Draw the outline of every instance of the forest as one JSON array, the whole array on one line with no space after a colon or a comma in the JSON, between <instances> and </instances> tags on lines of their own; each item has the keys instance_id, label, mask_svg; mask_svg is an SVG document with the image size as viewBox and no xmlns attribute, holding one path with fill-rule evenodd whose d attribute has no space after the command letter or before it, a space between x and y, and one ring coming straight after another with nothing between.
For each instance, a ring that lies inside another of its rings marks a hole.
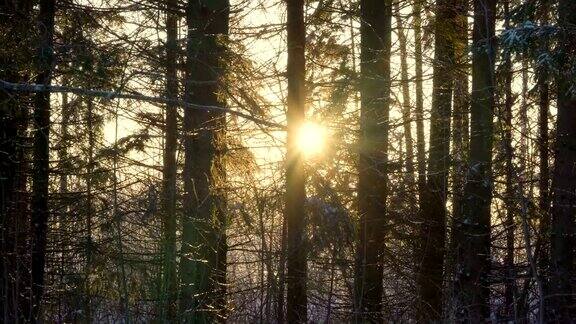
<instances>
[{"instance_id":1,"label":"forest","mask_svg":"<svg viewBox=\"0 0 576 324\"><path fill-rule=\"evenodd\" d=\"M576 0L1 0L0 7L0 323L576 323Z\"/></svg>"}]
</instances>

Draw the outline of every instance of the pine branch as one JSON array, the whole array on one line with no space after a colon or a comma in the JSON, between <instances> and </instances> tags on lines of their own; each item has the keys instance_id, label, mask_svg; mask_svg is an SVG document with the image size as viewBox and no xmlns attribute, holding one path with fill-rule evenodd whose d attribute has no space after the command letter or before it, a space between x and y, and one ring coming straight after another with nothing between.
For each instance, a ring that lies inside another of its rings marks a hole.
<instances>
[{"instance_id":1,"label":"pine branch","mask_svg":"<svg viewBox=\"0 0 576 324\"><path fill-rule=\"evenodd\" d=\"M150 102L161 104L166 104L170 103L181 107L204 110L208 111L213 110L220 111L249 120L261 125L272 127L276 127L282 130L286 130L286 126L278 123L268 121L251 115L227 108L218 106L193 104L182 100L163 97L150 96L137 93L125 93L114 91L94 90L74 87L55 85L47 85L32 83L14 83L3 80L0 80L0 89L10 92L21 92L36 93L48 91L54 93L71 93L81 96L98 97L110 100L117 99L127 99Z\"/></svg>"}]
</instances>

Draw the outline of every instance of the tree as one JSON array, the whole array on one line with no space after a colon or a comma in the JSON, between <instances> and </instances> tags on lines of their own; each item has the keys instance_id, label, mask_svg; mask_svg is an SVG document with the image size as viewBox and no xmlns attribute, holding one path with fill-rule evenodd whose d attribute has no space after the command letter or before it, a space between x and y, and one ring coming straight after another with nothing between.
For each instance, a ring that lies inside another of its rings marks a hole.
<instances>
[{"instance_id":1,"label":"tree","mask_svg":"<svg viewBox=\"0 0 576 324\"><path fill-rule=\"evenodd\" d=\"M298 133L304 122L305 116L305 45L306 30L304 20L304 0L287 0L287 24L288 58L287 67L288 89L287 131L286 172L286 188L284 214L287 224L287 322L292 323L307 323L307 294L306 290L307 272L307 250L305 244L305 199L306 201L304 167L302 154L297 147Z\"/></svg>"},{"instance_id":2,"label":"tree","mask_svg":"<svg viewBox=\"0 0 576 324\"><path fill-rule=\"evenodd\" d=\"M418 193L421 201L424 196L424 192L426 185L426 146L424 124L424 96L423 83L424 79L423 70L423 52L422 48L423 42L422 19L423 11L423 0L413 0L413 23L415 43L414 49L415 63L415 100L416 128L417 136L416 140L417 146L417 170L418 175L417 179L418 185Z\"/></svg>"},{"instance_id":3,"label":"tree","mask_svg":"<svg viewBox=\"0 0 576 324\"><path fill-rule=\"evenodd\" d=\"M452 210L448 251L446 251L445 279L447 283L445 300L447 301L446 314L445 318L453 319L453 279L455 272L455 249L456 243L454 225L458 223L462 213L462 207L463 191L466 178L466 169L469 151L469 107L470 103L469 84L469 50L468 13L470 5L470 0L459 0L455 5L457 17L457 26L454 39L455 69L453 98L452 129L452 158L453 162L452 171Z\"/></svg>"},{"instance_id":4,"label":"tree","mask_svg":"<svg viewBox=\"0 0 576 324\"><path fill-rule=\"evenodd\" d=\"M44 277L46 249L47 224L49 216L48 202L49 186L49 140L50 118L50 92L36 93L34 104L34 168L33 173L31 227L32 231L32 261L31 265L32 277L32 300L30 321L35 322L39 320L39 312L44 286ZM39 43L36 61L38 74L36 80L38 84L50 85L52 76L53 48L54 20L56 7L55 0L41 0L40 4L37 23Z\"/></svg>"},{"instance_id":5,"label":"tree","mask_svg":"<svg viewBox=\"0 0 576 324\"><path fill-rule=\"evenodd\" d=\"M363 0L360 4L361 14L361 45L360 64L361 68L360 85L361 100L360 133L359 147L360 153L358 187L359 229L359 239L357 249L357 261L355 279L355 313L356 321L382 321L383 277L383 256L386 216L386 204L388 192L387 174L388 152L388 132L390 97L390 66L392 1Z\"/></svg>"},{"instance_id":6,"label":"tree","mask_svg":"<svg viewBox=\"0 0 576 324\"><path fill-rule=\"evenodd\" d=\"M551 241L549 291L548 297L549 309L547 313L550 319L559 322L569 322L574 319L572 288L571 280L573 276L575 223L574 218L576 202L576 171L573 166L576 161L576 98L573 91L572 75L569 74L573 63L571 59L575 53L574 48L576 37L571 27L576 23L576 3L568 0L560 0L558 4L558 22L560 29L559 51L558 58L559 74L556 79L557 91L557 114L555 164L553 173L552 200L551 216L552 216L550 239Z\"/></svg>"},{"instance_id":7,"label":"tree","mask_svg":"<svg viewBox=\"0 0 576 324\"><path fill-rule=\"evenodd\" d=\"M29 125L30 109L30 96L2 90L0 94L0 317L6 322L26 321L29 317L30 294L28 290L30 284L27 241L29 236L29 214L27 189L29 168L26 147L30 145L26 138ZM29 58L33 52L31 44L33 27L32 14L33 1L14 1L0 3L0 14L3 18L0 23L0 43L3 47L0 53L0 79L16 82L24 82L30 78L30 65Z\"/></svg>"},{"instance_id":8,"label":"tree","mask_svg":"<svg viewBox=\"0 0 576 324\"><path fill-rule=\"evenodd\" d=\"M188 109L184 112L184 146L185 154L184 177L184 215L182 221L182 257L180 265L181 286L180 299L180 311L185 321L202 323L214 320L220 316L225 306L219 297L224 293L225 261L225 251L221 251L226 239L225 233L226 223L224 187L225 176L222 157L224 153L225 115L221 110ZM185 102L203 106L225 106L222 94L226 38L228 31L229 2L225 0L203 1L189 0L186 12L186 21L188 29L185 92Z\"/></svg>"},{"instance_id":9,"label":"tree","mask_svg":"<svg viewBox=\"0 0 576 324\"><path fill-rule=\"evenodd\" d=\"M452 100L454 81L455 54L454 49L454 32L458 27L456 11L457 1L444 0L437 2L436 9L435 32L435 45L431 118L430 133L430 145L427 176L427 185L420 204L422 225L420 253L421 261L418 279L420 302L418 318L423 321L439 321L442 317L443 296L442 292L446 237L446 203L448 191L448 176L450 161L450 133Z\"/></svg>"},{"instance_id":10,"label":"tree","mask_svg":"<svg viewBox=\"0 0 576 324\"><path fill-rule=\"evenodd\" d=\"M456 315L459 320L467 322L484 322L489 316L489 285L488 276L490 268L490 209L492 193L491 165L493 128L494 100L495 20L496 0L474 0L474 7L473 50L472 59L471 129L471 135L468 173L464 191L464 198L462 206L462 219L454 226L456 242L456 272L455 291Z\"/></svg>"},{"instance_id":11,"label":"tree","mask_svg":"<svg viewBox=\"0 0 576 324\"><path fill-rule=\"evenodd\" d=\"M414 188L416 184L414 176L415 169L414 166L414 143L412 135L411 118L412 118L410 94L410 82L408 74L408 62L407 39L404 23L400 10L399 2L394 2L394 9L396 18L398 39L399 43L400 55L402 99L402 115L404 127L403 127L406 151L405 166L407 175L406 179L408 188ZM416 196L408 192L410 196L409 202L412 208L416 209L417 203Z\"/></svg>"},{"instance_id":12,"label":"tree","mask_svg":"<svg viewBox=\"0 0 576 324\"><path fill-rule=\"evenodd\" d=\"M164 259L161 297L163 301L160 306L162 311L162 320L167 322L174 321L176 317L177 275L176 270L176 181L177 168L176 159L178 126L177 117L177 106L170 102L165 109L165 143L163 159L163 198L162 202L163 214L163 231L164 236L163 249ZM178 81L177 72L178 50L177 36L178 32L178 14L176 0L166 0L166 35L167 33L165 62L166 70L166 98L178 99Z\"/></svg>"},{"instance_id":13,"label":"tree","mask_svg":"<svg viewBox=\"0 0 576 324\"><path fill-rule=\"evenodd\" d=\"M512 91L513 69L510 51L505 50L503 59L504 97L504 108L501 125L503 129L503 138L505 167L505 193L506 217L505 221L506 231L506 252L504 257L505 277L505 283L504 300L502 312L503 319L511 320L516 318L515 309L515 294L516 290L514 268L514 247L515 225L515 206L514 202L515 190L514 179L515 175L514 170L513 157L514 153L512 140L513 136L512 111L514 103L514 99ZM510 14L509 9L510 3L508 1L504 3L504 13L505 17L504 28L510 28Z\"/></svg>"}]
</instances>

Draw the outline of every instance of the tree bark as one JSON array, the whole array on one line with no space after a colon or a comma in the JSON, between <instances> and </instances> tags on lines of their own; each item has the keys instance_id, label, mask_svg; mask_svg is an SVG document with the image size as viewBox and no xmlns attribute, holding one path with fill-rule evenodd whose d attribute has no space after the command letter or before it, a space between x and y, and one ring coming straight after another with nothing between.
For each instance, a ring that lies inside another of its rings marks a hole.
<instances>
[{"instance_id":1,"label":"tree bark","mask_svg":"<svg viewBox=\"0 0 576 324\"><path fill-rule=\"evenodd\" d=\"M550 156L549 152L550 148L548 119L550 107L550 89L548 83L550 80L549 71L547 67L543 65L538 67L537 85L539 94L538 130L539 174L539 183L538 181L539 195L538 206L540 213L539 235L536 246L536 255L538 266L538 278L543 288L545 294L548 290L546 281L549 269L550 227L551 220L550 217L550 168L549 164ZM550 9L550 1L545 1L541 9L541 23L545 25L549 23ZM549 52L549 40L545 38L540 45L543 52ZM546 314L543 310L545 302L544 296L540 296L540 319Z\"/></svg>"},{"instance_id":2,"label":"tree bark","mask_svg":"<svg viewBox=\"0 0 576 324\"><path fill-rule=\"evenodd\" d=\"M161 318L163 322L172 322L176 321L177 276L176 271L176 183L177 169L176 160L178 125L177 120L177 106L172 102L165 105L165 144L163 158L163 194L162 198L163 234L163 267L161 295L162 300L161 309ZM178 80L177 76L178 48L177 40L178 32L178 9L176 0L166 0L166 59L165 63L166 73L166 97L171 100L178 100Z\"/></svg>"},{"instance_id":3,"label":"tree bark","mask_svg":"<svg viewBox=\"0 0 576 324\"><path fill-rule=\"evenodd\" d=\"M180 265L181 286L180 299L180 311L185 322L201 323L219 320L225 308L222 304L225 284L223 281L225 269L225 250L222 251L225 240L224 186L225 178L221 157L224 153L225 115L222 110L202 110L186 109L184 113L184 146L185 154L184 177L184 206L182 242L182 257ZM198 1L189 0L186 12L186 21L188 30L185 93L186 102L202 105L225 106L221 92L224 69L225 39L228 34L229 4L227 0Z\"/></svg>"},{"instance_id":4,"label":"tree bark","mask_svg":"<svg viewBox=\"0 0 576 324\"><path fill-rule=\"evenodd\" d=\"M426 186L426 148L424 122L424 104L423 99L424 95L423 90L423 56L422 43L423 39L422 28L422 24L423 6L424 0L414 0L413 7L413 25L415 41L414 53L415 59L415 104L417 147L417 165L418 177L417 177L419 196L420 201L423 199Z\"/></svg>"},{"instance_id":5,"label":"tree bark","mask_svg":"<svg viewBox=\"0 0 576 324\"><path fill-rule=\"evenodd\" d=\"M298 151L297 142L298 132L305 119L305 45L306 30L304 20L304 0L287 0L287 22L288 56L287 68L288 84L288 102L287 121L288 125L286 161L287 165L286 176L286 195L285 216L287 223L287 323L307 323L307 250L305 244L305 231L306 225L305 218L305 174L302 153Z\"/></svg>"},{"instance_id":6,"label":"tree bark","mask_svg":"<svg viewBox=\"0 0 576 324\"><path fill-rule=\"evenodd\" d=\"M571 279L574 275L574 239L575 229L574 218L576 202L576 170L574 166L576 162L576 98L571 89L572 84L571 61L576 53L574 46L576 39L572 28L576 21L576 2L569 0L560 0L558 4L558 22L561 29L561 37L559 45L562 52L559 56L559 74L556 81L557 85L557 105L558 113L557 117L555 163L553 174L553 184L551 236L550 271L549 293L547 297L549 304L548 318L553 321L570 323L574 319L575 313L573 307L574 299L572 295L573 290Z\"/></svg>"},{"instance_id":7,"label":"tree bark","mask_svg":"<svg viewBox=\"0 0 576 324\"><path fill-rule=\"evenodd\" d=\"M454 31L458 28L456 0L442 0L437 2L436 9L435 32L435 48L432 103L430 133L430 145L427 175L427 185L420 205L422 226L420 253L419 258L421 262L418 277L419 296L418 319L424 322L441 320L443 315L443 272L445 255L446 233L446 203L448 191L448 176L450 167L450 133L452 100L454 80L455 59L454 44Z\"/></svg>"},{"instance_id":8,"label":"tree bark","mask_svg":"<svg viewBox=\"0 0 576 324\"><path fill-rule=\"evenodd\" d=\"M360 220L359 229L359 240L357 248L357 265L355 279L355 318L357 322L382 322L383 276L383 255L385 231L386 209L388 190L387 177L390 92L390 69L392 1L361 0L361 62L361 77L360 90L361 96L359 177L358 184L358 204Z\"/></svg>"},{"instance_id":9,"label":"tree bark","mask_svg":"<svg viewBox=\"0 0 576 324\"><path fill-rule=\"evenodd\" d=\"M503 119L501 125L503 129L503 133L505 162L505 190L504 201L506 208L506 218L504 224L505 228L506 248L506 252L504 257L505 279L504 302L501 311L502 320L512 321L516 318L514 313L515 307L515 293L516 289L515 284L514 261L515 209L514 199L515 191L514 182L513 147L512 140L513 136L512 131L512 110L514 103L512 89L513 73L511 55L509 51L504 52L503 72L504 74L504 106ZM505 17L504 28L506 29L510 28L509 5L509 1L504 2L504 13Z\"/></svg>"},{"instance_id":10,"label":"tree bark","mask_svg":"<svg viewBox=\"0 0 576 324\"><path fill-rule=\"evenodd\" d=\"M471 120L471 135L469 165L467 180L464 191L463 212L461 221L455 225L457 271L454 289L456 312L457 320L465 322L483 322L489 320L489 283L488 278L490 267L490 209L492 194L491 160L492 156L494 98L495 22L496 0L474 0L474 15L472 73Z\"/></svg>"},{"instance_id":11,"label":"tree bark","mask_svg":"<svg viewBox=\"0 0 576 324\"><path fill-rule=\"evenodd\" d=\"M50 92L44 92L35 94L34 103L34 152L33 156L34 166L33 175L31 212L32 242L32 264L31 268L32 278L31 322L38 322L40 306L44 289L44 281L46 246L47 230L47 224L49 216L48 202L49 186L49 144L50 116ZM55 0L41 0L39 4L39 12L37 20L39 43L36 61L37 67L37 76L36 83L50 85L52 76L54 22L56 7Z\"/></svg>"},{"instance_id":12,"label":"tree bark","mask_svg":"<svg viewBox=\"0 0 576 324\"><path fill-rule=\"evenodd\" d=\"M24 321L29 318L26 309L29 311L30 298L29 287L29 214L27 194L28 166L25 148L30 145L26 140L30 114L29 96L9 91L0 91L0 283L0 320L6 323L19 321ZM0 78L12 82L23 82L29 77L23 72L32 51L30 44L32 1L23 0L21 1L7 1L0 3L0 39L0 43L5 49L0 55Z\"/></svg>"},{"instance_id":13,"label":"tree bark","mask_svg":"<svg viewBox=\"0 0 576 324\"><path fill-rule=\"evenodd\" d=\"M408 72L408 63L407 40L406 33L403 20L401 16L399 2L394 2L394 9L396 18L398 39L400 51L401 80L402 100L402 118L406 152L405 163L407 187L411 190L416 187L416 183L414 175L415 171L414 162L414 143L412 135L412 111L410 91L410 84ZM408 201L412 210L416 210L417 206L416 193L407 191Z\"/></svg>"}]
</instances>

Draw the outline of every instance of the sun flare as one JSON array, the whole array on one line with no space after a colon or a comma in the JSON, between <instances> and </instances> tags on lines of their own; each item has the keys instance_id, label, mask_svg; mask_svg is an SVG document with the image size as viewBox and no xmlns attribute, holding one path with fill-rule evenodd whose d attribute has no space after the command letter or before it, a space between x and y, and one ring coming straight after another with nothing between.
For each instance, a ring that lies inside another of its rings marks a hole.
<instances>
[{"instance_id":1,"label":"sun flare","mask_svg":"<svg viewBox=\"0 0 576 324\"><path fill-rule=\"evenodd\" d=\"M310 156L314 156L320 154L324 150L326 142L326 131L324 127L316 123L312 122L305 122L301 127L299 131L298 136L297 142L299 150L305 155Z\"/></svg>"}]
</instances>

